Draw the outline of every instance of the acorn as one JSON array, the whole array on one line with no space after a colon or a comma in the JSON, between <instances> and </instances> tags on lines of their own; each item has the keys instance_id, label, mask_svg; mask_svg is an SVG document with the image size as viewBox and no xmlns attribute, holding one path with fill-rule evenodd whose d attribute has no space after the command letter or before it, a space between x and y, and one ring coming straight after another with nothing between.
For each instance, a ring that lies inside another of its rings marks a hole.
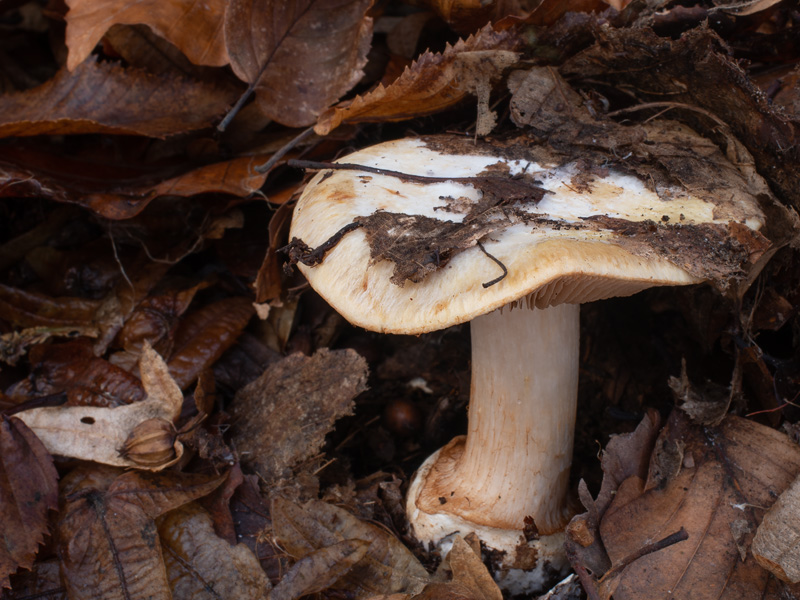
<instances>
[{"instance_id":1,"label":"acorn","mask_svg":"<svg viewBox=\"0 0 800 600\"><path fill-rule=\"evenodd\" d=\"M160 418L152 418L142 422L136 426L128 437L120 451L121 455L139 465L150 468L163 468L172 464L182 455L182 445L177 440L177 432L171 422Z\"/></svg>"}]
</instances>

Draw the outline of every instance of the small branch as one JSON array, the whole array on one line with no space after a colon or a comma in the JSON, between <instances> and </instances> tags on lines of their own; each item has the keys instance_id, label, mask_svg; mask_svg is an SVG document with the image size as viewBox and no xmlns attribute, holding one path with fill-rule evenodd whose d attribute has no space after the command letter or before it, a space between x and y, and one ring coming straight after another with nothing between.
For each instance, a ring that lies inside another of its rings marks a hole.
<instances>
[{"instance_id":1,"label":"small branch","mask_svg":"<svg viewBox=\"0 0 800 600\"><path fill-rule=\"evenodd\" d=\"M282 158L290 151L314 132L313 126L306 129L287 143L263 164L255 168L256 172L261 174L269 172L277 163Z\"/></svg>"},{"instance_id":2,"label":"small branch","mask_svg":"<svg viewBox=\"0 0 800 600\"><path fill-rule=\"evenodd\" d=\"M244 93L239 98L235 104L218 125L217 130L221 132L224 132L230 123L235 117L241 109L242 107L254 92L258 78L256 81L250 84Z\"/></svg>"},{"instance_id":3,"label":"small branch","mask_svg":"<svg viewBox=\"0 0 800 600\"><path fill-rule=\"evenodd\" d=\"M362 223L354 222L343 227L326 241L317 247L313 249L299 238L293 238L288 245L277 250L277 251L288 255L290 266L300 262L307 266L317 266L323 261L326 254L341 241L342 238L349 232L362 227Z\"/></svg>"},{"instance_id":4,"label":"small branch","mask_svg":"<svg viewBox=\"0 0 800 600\"><path fill-rule=\"evenodd\" d=\"M690 536L682 526L679 531L672 534L656 542L646 545L624 558L616 565L603 575L601 582L608 578L612 577L623 570L629 565L639 559L649 554L659 551L682 541L685 541Z\"/></svg>"},{"instance_id":5,"label":"small branch","mask_svg":"<svg viewBox=\"0 0 800 600\"><path fill-rule=\"evenodd\" d=\"M610 112L605 116L613 117L641 110L664 108L659 114L662 114L668 110L675 109L684 109L696 112L707 117L722 127L728 130L728 125L713 113L704 109L687 104L676 102L652 102L648 103L644 103Z\"/></svg>"}]
</instances>

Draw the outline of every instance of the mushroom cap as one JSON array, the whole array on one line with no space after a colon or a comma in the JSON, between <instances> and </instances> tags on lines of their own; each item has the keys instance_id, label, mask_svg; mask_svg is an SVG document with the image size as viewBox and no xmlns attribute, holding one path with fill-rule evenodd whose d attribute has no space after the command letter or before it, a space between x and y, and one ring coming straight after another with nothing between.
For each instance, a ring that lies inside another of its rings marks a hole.
<instances>
[{"instance_id":1,"label":"mushroom cap","mask_svg":"<svg viewBox=\"0 0 800 600\"><path fill-rule=\"evenodd\" d=\"M324 169L309 182L295 209L290 236L316 248L359 217L374 220L343 235L317 266L298 265L314 289L352 324L380 332L414 334L445 328L523 299L540 307L629 295L653 286L694 284L722 273L727 277L741 272L750 252L734 238L759 230L765 219L754 196L743 189L723 194L707 189L689 190L676 179L668 185L639 176L624 166L587 166L578 161L558 161L535 151L504 148L455 136L400 139L365 148L338 161L430 178L425 180L347 169ZM487 176L496 184L506 180L518 196L486 206L486 197L507 188L484 184ZM438 225L457 228L463 226L453 239L438 235ZM734 169L715 148L721 166L714 169ZM420 222L429 230L427 237L418 235ZM707 148L710 143L693 133ZM536 189L545 192L536 200Z\"/></svg>"}]
</instances>

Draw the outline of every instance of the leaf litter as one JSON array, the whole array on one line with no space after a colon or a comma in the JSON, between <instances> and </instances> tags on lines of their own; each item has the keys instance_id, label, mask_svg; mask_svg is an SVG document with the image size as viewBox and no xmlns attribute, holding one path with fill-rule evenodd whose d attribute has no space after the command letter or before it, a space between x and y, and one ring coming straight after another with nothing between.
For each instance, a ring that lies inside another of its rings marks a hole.
<instances>
[{"instance_id":1,"label":"leaf litter","mask_svg":"<svg viewBox=\"0 0 800 600\"><path fill-rule=\"evenodd\" d=\"M380 140L450 130L507 153L518 135L524 152L620 166L652 175L656 187L670 178L735 194L757 170L784 205L796 207L797 132L795 8L772 0L717 6L701 2L656 8L637 3L611 8L596 0L546 1L527 14L515 3L431 3L441 17L406 6L349 2L336 20L329 1L255 2L188 4L181 0L132 6L71 0L67 5L4 7L2 98L0 165L0 404L2 416L0 510L7 547L0 560L4 597L281 597L309 594L400 600L500 599L475 539L456 539L446 558L422 551L406 534L401 491L418 460L458 430L468 386L465 367L442 353L468 343L462 329L418 339L387 339L348 328L304 288L301 278L281 271L292 192L302 187L299 175L277 159L268 175L256 170L287 141L299 138L288 126L316 128L290 155L320 161ZM653 411L631 437L612 438L603 457L602 486L592 441L626 429L649 406L666 413L672 402L662 368L635 355L628 363L597 333L631 307L585 310L581 397L586 417L574 467L585 512L570 524L567 550L587 593L646 599L678 590L684 598L797 596L796 446L767 426L725 415L731 411L794 432L800 370L792 330L797 328L799 261L790 246L797 225L792 213L767 205L769 247L741 234L727 272L704 275L738 283L726 302L707 303L715 293L655 293L633 301L661 326L649 339L675 375L683 355L687 368L672 385L703 426L675 412L663 430ZM408 248L426 267L398 268L398 283L420 277L487 233L479 228L431 249ZM514 181L509 188L476 182L488 202L523 193L536 202L535 184ZM256 90L255 102L233 111L229 128L212 129L250 83ZM717 153L737 163L738 177L719 187ZM703 253L718 250L713 230L699 232L710 240L702 253L678 259L691 268L703 268ZM750 290L739 269L749 259L768 266ZM637 251L676 253L683 248L678 235ZM253 283L270 313L262 323L252 320ZM103 451L86 447L106 418L110 436ZM610 220L586 226L618 228L635 244L639 231ZM685 124L707 137L667 141ZM23 424L24 414L50 415L38 431ZM388 406L402 407L414 427L399 427ZM365 226L377 241L395 217ZM145 357L149 343L164 357L155 367ZM127 472L95 462L126 459ZM407 359L414 347L431 360ZM431 228L430 242L442 242L442 232ZM731 367L742 376L729 389ZM393 259L378 247L373 260ZM633 329L612 335L637 340Z\"/></svg>"}]
</instances>

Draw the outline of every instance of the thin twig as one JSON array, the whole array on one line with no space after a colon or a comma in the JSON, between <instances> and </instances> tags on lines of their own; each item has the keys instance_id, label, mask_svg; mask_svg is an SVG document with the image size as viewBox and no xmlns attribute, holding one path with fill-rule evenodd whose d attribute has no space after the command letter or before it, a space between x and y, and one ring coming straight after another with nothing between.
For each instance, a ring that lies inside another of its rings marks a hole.
<instances>
[{"instance_id":1,"label":"thin twig","mask_svg":"<svg viewBox=\"0 0 800 600\"><path fill-rule=\"evenodd\" d=\"M263 164L255 168L256 172L261 174L269 172L277 163L282 158L290 151L314 132L313 125L300 133L281 148L269 159Z\"/></svg>"},{"instance_id":2,"label":"thin twig","mask_svg":"<svg viewBox=\"0 0 800 600\"><path fill-rule=\"evenodd\" d=\"M644 546L624 558L616 565L603 575L601 582L612 577L626 568L627 566L646 555L659 551L682 541L685 541L690 536L682 526L679 531L672 534L660 540Z\"/></svg>"},{"instance_id":3,"label":"thin twig","mask_svg":"<svg viewBox=\"0 0 800 600\"><path fill-rule=\"evenodd\" d=\"M696 112L705 116L717 123L719 125L727 129L728 125L713 113L704 109L694 106L677 102L651 102L649 103L644 103L610 112L605 116L613 117L641 110L660 108L667 109L658 114L663 114L666 110L675 109L684 109Z\"/></svg>"}]
</instances>

